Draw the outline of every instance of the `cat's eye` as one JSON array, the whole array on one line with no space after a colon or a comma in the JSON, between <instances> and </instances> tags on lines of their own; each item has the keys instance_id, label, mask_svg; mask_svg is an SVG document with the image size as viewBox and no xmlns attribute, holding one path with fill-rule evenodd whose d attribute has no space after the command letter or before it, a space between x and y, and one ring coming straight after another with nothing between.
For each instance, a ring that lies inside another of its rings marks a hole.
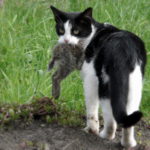
<instances>
[{"instance_id":1,"label":"cat's eye","mask_svg":"<svg viewBox=\"0 0 150 150\"><path fill-rule=\"evenodd\" d=\"M64 34L65 31L61 28L59 28L59 32L62 34Z\"/></svg>"},{"instance_id":2,"label":"cat's eye","mask_svg":"<svg viewBox=\"0 0 150 150\"><path fill-rule=\"evenodd\" d=\"M73 30L73 34L76 35L80 34L79 33L79 30Z\"/></svg>"}]
</instances>

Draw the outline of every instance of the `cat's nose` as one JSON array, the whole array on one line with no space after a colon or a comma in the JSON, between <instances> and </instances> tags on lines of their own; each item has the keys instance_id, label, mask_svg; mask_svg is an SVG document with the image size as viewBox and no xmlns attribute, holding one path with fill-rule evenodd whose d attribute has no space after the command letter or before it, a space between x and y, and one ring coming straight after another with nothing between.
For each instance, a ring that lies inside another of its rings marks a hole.
<instances>
[{"instance_id":1,"label":"cat's nose","mask_svg":"<svg viewBox=\"0 0 150 150\"><path fill-rule=\"evenodd\" d=\"M64 39L65 43L69 43L69 40L65 39L65 41Z\"/></svg>"}]
</instances>

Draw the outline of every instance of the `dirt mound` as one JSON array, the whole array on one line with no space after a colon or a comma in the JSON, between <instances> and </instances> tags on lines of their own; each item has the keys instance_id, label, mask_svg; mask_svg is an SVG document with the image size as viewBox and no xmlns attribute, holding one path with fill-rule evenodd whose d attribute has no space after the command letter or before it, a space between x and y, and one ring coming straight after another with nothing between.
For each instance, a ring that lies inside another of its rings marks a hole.
<instances>
[{"instance_id":1,"label":"dirt mound","mask_svg":"<svg viewBox=\"0 0 150 150\"><path fill-rule=\"evenodd\" d=\"M115 139L115 140L110 141L106 140L104 140L94 135L85 133L79 128L64 127L62 126L51 124L45 124L38 122L32 122L32 124L28 126L18 125L14 125L14 127L10 128L6 131L4 131L4 130L0 132L0 150L126 150L121 147L119 143L120 133L121 132L117 131L117 135ZM127 150L150 150L150 147L148 147L149 142L150 138L150 131L142 129L142 135L137 137L139 143L143 142L143 145L139 145L135 148L129 149ZM139 126L137 129L137 134L139 134Z\"/></svg>"},{"instance_id":2,"label":"dirt mound","mask_svg":"<svg viewBox=\"0 0 150 150\"><path fill-rule=\"evenodd\" d=\"M115 140L110 141L101 139L100 137L90 134L84 133L81 129L85 121L85 116L82 116L83 113L72 110L68 110L62 109L61 105L56 105L52 98L44 97L42 98L33 100L30 104L16 105L4 105L0 106L0 150L125 150L119 143L121 135L121 131L122 130L118 129ZM136 148L128 149L129 150L150 150L150 126L146 123L149 121L140 121L136 128L136 137L139 144ZM103 122L100 117L101 123L101 129L103 126ZM63 126L66 124L73 127Z\"/></svg>"},{"instance_id":3,"label":"dirt mound","mask_svg":"<svg viewBox=\"0 0 150 150\"><path fill-rule=\"evenodd\" d=\"M14 121L18 120L23 121L28 121L30 122L32 120L46 120L49 116L49 118L58 117L59 115L59 110L56 109L58 109L52 98L44 97L42 98L34 98L33 101L27 104L18 105L12 104L13 105L7 104L0 105L0 125L4 125L9 124Z\"/></svg>"}]
</instances>

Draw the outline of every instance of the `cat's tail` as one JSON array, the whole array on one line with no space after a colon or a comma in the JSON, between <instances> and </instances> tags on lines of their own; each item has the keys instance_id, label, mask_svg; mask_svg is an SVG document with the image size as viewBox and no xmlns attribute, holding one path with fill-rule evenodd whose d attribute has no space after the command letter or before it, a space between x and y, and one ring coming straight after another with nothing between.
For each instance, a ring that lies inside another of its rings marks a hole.
<instances>
[{"instance_id":1,"label":"cat's tail","mask_svg":"<svg viewBox=\"0 0 150 150\"><path fill-rule=\"evenodd\" d=\"M113 112L114 116L117 122L121 127L126 128L130 127L134 125L141 119L142 115L143 114L139 111L136 111L129 115L127 115L124 111L124 113L120 111L121 112L117 112L120 113L121 114L116 114L116 113L114 110Z\"/></svg>"},{"instance_id":2,"label":"cat's tail","mask_svg":"<svg viewBox=\"0 0 150 150\"><path fill-rule=\"evenodd\" d=\"M111 91L110 92L111 100L112 112L115 119L117 123L123 127L123 128L127 128L132 126L136 124L141 118L142 117L142 113L140 111L136 111L128 115L127 113L128 95L130 91L129 90L129 74L126 72L123 73L118 70L113 70L111 71L110 82L110 87ZM129 100L131 100L130 98Z\"/></svg>"},{"instance_id":3,"label":"cat's tail","mask_svg":"<svg viewBox=\"0 0 150 150\"><path fill-rule=\"evenodd\" d=\"M120 122L122 126L122 127L126 128L130 127L134 125L141 119L142 115L143 114L139 111L137 111L133 112L133 113L129 115L126 115L121 119L117 121L122 121Z\"/></svg>"}]
</instances>

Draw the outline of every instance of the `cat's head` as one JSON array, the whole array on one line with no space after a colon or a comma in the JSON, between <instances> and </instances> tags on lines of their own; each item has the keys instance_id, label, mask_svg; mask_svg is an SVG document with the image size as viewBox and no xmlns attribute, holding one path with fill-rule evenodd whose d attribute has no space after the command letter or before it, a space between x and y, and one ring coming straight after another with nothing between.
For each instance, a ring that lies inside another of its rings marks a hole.
<instances>
[{"instance_id":1,"label":"cat's head","mask_svg":"<svg viewBox=\"0 0 150 150\"><path fill-rule=\"evenodd\" d=\"M52 12L53 12L56 23L56 31L59 37L58 43L67 43L71 44L76 45L80 43L82 43L84 46L85 47L88 45L93 35L95 30L93 25L92 12L92 8L88 8L82 12L76 12L72 13L64 12L52 6L51 5Z\"/></svg>"}]
</instances>

